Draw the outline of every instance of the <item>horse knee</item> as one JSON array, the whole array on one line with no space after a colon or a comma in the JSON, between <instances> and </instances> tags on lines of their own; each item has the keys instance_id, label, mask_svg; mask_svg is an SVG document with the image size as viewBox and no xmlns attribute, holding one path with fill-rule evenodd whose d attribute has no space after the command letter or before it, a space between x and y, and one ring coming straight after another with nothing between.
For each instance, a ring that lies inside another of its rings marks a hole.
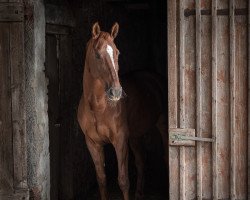
<instances>
[{"instance_id":1,"label":"horse knee","mask_svg":"<svg viewBox=\"0 0 250 200\"><path fill-rule=\"evenodd\" d=\"M129 180L127 176L123 175L122 175L118 177L118 180L120 188L122 191L126 191L129 190Z\"/></svg>"},{"instance_id":2,"label":"horse knee","mask_svg":"<svg viewBox=\"0 0 250 200\"><path fill-rule=\"evenodd\" d=\"M97 178L98 183L100 187L105 187L106 185L106 175L105 174L103 175L98 175Z\"/></svg>"}]
</instances>

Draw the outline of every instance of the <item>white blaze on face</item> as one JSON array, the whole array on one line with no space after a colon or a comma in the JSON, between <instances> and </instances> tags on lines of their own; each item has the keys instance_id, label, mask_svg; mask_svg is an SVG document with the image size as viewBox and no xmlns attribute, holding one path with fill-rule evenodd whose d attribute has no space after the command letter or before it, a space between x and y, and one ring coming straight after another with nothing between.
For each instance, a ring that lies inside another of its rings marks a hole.
<instances>
[{"instance_id":1,"label":"white blaze on face","mask_svg":"<svg viewBox=\"0 0 250 200\"><path fill-rule=\"evenodd\" d=\"M106 50L109 55L114 69L117 75L117 72L115 66L113 54L113 50L111 46L109 45L108 44Z\"/></svg>"}]
</instances>

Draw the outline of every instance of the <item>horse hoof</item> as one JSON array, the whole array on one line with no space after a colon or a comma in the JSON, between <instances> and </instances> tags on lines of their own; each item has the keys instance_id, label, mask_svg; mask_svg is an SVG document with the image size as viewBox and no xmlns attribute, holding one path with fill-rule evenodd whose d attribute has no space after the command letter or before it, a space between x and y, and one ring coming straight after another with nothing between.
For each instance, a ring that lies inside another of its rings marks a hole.
<instances>
[{"instance_id":1,"label":"horse hoof","mask_svg":"<svg viewBox=\"0 0 250 200\"><path fill-rule=\"evenodd\" d=\"M140 192L136 192L135 196L135 200L143 200L144 195Z\"/></svg>"}]
</instances>

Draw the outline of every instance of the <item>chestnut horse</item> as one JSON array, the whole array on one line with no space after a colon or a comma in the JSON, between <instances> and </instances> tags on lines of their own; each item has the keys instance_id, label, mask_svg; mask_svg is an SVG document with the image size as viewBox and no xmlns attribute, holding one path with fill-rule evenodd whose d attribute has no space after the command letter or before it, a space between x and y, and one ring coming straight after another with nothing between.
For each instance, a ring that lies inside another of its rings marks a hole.
<instances>
[{"instance_id":1,"label":"chestnut horse","mask_svg":"<svg viewBox=\"0 0 250 200\"><path fill-rule=\"evenodd\" d=\"M135 162L137 169L136 199L141 199L143 195L143 188L144 154L142 151L141 137L146 133L149 128L156 124L160 126L163 122L161 115L163 108L162 93L161 84L156 77L145 73L134 73L124 79L122 89L118 74L119 67L118 64L118 58L119 52L114 42L114 40L118 33L119 26L116 22L109 33L101 31L97 22L92 26L92 38L88 41L83 78L83 92L78 109L78 121L85 136L86 143L93 160L95 166L97 179L102 200L108 199L106 187L105 162L103 146L107 143L111 143L114 146L117 157L118 167L118 182L125 200L129 199L128 157L128 141L135 156ZM160 128L162 135L164 144L166 141L166 130ZM124 94L123 89L128 95L123 99Z\"/></svg>"}]
</instances>

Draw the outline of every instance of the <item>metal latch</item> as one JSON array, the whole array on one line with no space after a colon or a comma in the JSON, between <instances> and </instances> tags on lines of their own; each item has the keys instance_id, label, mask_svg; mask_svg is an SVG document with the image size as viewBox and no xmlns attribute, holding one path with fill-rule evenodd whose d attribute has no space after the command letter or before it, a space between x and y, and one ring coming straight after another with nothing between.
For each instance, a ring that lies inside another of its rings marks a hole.
<instances>
[{"instance_id":1,"label":"metal latch","mask_svg":"<svg viewBox=\"0 0 250 200\"><path fill-rule=\"evenodd\" d=\"M61 124L60 123L56 123L53 125L57 128L61 127Z\"/></svg>"},{"instance_id":2,"label":"metal latch","mask_svg":"<svg viewBox=\"0 0 250 200\"><path fill-rule=\"evenodd\" d=\"M174 146L195 146L195 141L202 142L214 142L214 138L207 138L199 137L195 136L195 129L186 129L174 128L169 130L169 145Z\"/></svg>"},{"instance_id":3,"label":"metal latch","mask_svg":"<svg viewBox=\"0 0 250 200\"><path fill-rule=\"evenodd\" d=\"M173 140L190 140L204 142L214 142L214 139L212 138L205 138L199 137L187 136L180 134L176 134L171 136Z\"/></svg>"}]
</instances>

